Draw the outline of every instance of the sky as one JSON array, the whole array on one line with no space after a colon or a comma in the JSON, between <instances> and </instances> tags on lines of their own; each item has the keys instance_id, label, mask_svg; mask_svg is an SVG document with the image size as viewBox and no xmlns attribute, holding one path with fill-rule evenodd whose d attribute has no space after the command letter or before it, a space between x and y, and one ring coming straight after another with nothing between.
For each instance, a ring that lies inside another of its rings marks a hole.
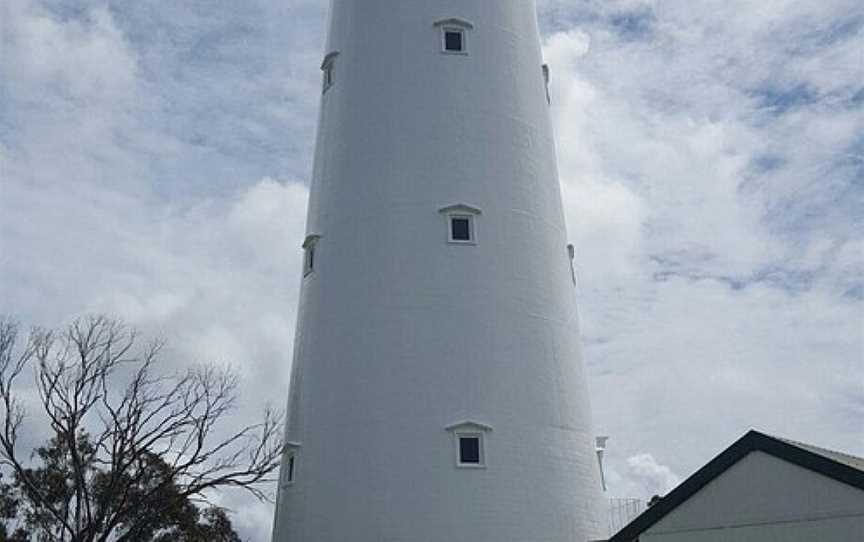
<instances>
[{"instance_id":1,"label":"sky","mask_svg":"<svg viewBox=\"0 0 864 542\"><path fill-rule=\"evenodd\" d=\"M610 435L607 465L609 496L647 498L672 488L751 428L864 456L864 24L864 4L850 0L539 0L545 60L552 66L552 107L568 230L576 248L582 341L597 434ZM287 393L317 109L327 5L323 0L152 0L144 2L93 0L6 0L0 3L0 310L27 325L59 326L84 313L108 313L170 343L165 362L170 369L198 362L232 363L242 378L239 422L259 417L265 403L282 406ZM242 495L217 495L248 540L268 541L272 508Z\"/></svg>"}]
</instances>

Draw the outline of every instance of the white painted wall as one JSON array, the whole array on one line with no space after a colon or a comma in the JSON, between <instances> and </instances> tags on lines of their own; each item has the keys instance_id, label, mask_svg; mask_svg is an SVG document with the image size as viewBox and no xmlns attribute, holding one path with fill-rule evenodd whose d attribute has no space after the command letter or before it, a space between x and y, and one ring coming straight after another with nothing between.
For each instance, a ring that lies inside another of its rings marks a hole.
<instances>
[{"instance_id":1,"label":"white painted wall","mask_svg":"<svg viewBox=\"0 0 864 542\"><path fill-rule=\"evenodd\" d=\"M730 468L640 536L640 542L864 542L864 492L858 489L764 453L753 452Z\"/></svg>"},{"instance_id":2,"label":"white painted wall","mask_svg":"<svg viewBox=\"0 0 864 542\"><path fill-rule=\"evenodd\" d=\"M576 542L603 537L604 510L579 343L578 322L547 101L534 2L530 0L333 0L327 53L337 51L334 86L323 96L307 231L319 235L315 272L303 279L287 429L287 440L299 443L295 483L279 490L274 542ZM487 424L485 469L456 469L452 436L444 428L463 419ZM480 208L477 245L448 245L446 224L438 209L460 202ZM434 21L457 16L472 22L468 56L441 54L440 32Z\"/></svg>"}]
</instances>

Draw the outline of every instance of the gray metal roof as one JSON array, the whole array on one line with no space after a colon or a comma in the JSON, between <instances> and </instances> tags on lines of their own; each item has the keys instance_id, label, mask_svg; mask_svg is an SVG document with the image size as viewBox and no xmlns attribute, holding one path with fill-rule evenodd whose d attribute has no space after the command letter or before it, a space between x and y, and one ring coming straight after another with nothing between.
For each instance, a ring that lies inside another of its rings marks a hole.
<instances>
[{"instance_id":1,"label":"gray metal roof","mask_svg":"<svg viewBox=\"0 0 864 542\"><path fill-rule=\"evenodd\" d=\"M774 437L796 447L822 456L830 460L847 465L860 471L864 472L864 458L841 452L818 447L813 445L779 437Z\"/></svg>"}]
</instances>

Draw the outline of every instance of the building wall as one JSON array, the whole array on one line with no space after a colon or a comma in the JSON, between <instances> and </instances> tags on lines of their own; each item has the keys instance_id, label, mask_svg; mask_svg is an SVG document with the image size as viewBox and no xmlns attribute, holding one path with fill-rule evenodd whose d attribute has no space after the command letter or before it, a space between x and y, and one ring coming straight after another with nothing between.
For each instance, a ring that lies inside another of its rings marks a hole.
<instances>
[{"instance_id":1,"label":"building wall","mask_svg":"<svg viewBox=\"0 0 864 542\"><path fill-rule=\"evenodd\" d=\"M328 52L336 52L334 85L323 95L307 233L322 235L316 249L316 270L303 280L286 438L298 444L295 483L280 487L274 536L276 542L579 542L604 535L603 501L579 346L578 321L533 0L333 0ZM444 428L463 419L491 425L486 438L487 468L456 469L453 436ZM479 208L476 245L450 245L441 208L462 203ZM468 55L442 55L440 30L432 23L451 16L469 20Z\"/></svg>"},{"instance_id":2,"label":"building wall","mask_svg":"<svg viewBox=\"0 0 864 542\"><path fill-rule=\"evenodd\" d=\"M761 452L753 452L737 463L645 532L640 538L640 542L850 542L864 540L864 491Z\"/></svg>"}]
</instances>

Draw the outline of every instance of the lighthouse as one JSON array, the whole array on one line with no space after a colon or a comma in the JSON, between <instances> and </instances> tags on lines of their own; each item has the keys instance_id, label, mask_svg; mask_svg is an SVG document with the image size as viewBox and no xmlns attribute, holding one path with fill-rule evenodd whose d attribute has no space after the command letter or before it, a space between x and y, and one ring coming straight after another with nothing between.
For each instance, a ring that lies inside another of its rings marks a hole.
<instances>
[{"instance_id":1,"label":"lighthouse","mask_svg":"<svg viewBox=\"0 0 864 542\"><path fill-rule=\"evenodd\" d=\"M328 42L322 56L321 104L309 205L284 452L279 479L273 542L583 542L601 537L601 483L580 349L572 250L568 249L548 101L548 70L543 66L535 3L531 0L331 0Z\"/></svg>"}]
</instances>

